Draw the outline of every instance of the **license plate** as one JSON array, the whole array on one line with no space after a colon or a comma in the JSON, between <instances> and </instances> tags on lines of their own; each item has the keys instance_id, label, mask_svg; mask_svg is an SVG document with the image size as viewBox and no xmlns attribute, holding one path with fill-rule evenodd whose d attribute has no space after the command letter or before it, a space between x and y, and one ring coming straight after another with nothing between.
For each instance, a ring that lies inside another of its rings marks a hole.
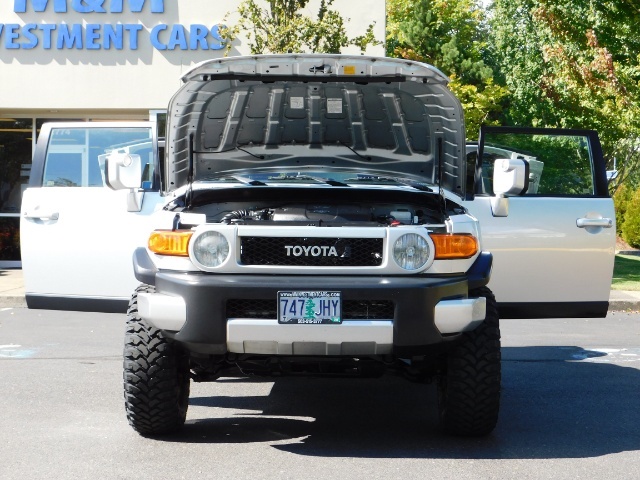
<instances>
[{"instance_id":1,"label":"license plate","mask_svg":"<svg viewBox=\"0 0 640 480\"><path fill-rule=\"evenodd\" d=\"M336 291L280 291L278 294L278 322L281 324L342 324L341 309L341 293Z\"/></svg>"}]
</instances>

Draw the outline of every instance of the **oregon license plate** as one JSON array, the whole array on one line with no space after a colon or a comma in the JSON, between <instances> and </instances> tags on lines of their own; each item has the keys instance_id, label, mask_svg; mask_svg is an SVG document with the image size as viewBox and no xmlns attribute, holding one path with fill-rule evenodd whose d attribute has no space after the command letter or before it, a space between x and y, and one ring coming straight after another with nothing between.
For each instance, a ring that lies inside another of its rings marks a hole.
<instances>
[{"instance_id":1,"label":"oregon license plate","mask_svg":"<svg viewBox=\"0 0 640 480\"><path fill-rule=\"evenodd\" d=\"M341 293L336 291L280 291L278 294L278 322L282 324L342 324Z\"/></svg>"}]
</instances>

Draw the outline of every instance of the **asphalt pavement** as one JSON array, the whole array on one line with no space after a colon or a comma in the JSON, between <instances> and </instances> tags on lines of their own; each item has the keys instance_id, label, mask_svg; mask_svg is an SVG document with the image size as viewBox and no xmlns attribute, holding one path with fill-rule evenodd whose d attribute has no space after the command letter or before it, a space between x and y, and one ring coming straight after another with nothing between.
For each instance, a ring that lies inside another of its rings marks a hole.
<instances>
[{"instance_id":1,"label":"asphalt pavement","mask_svg":"<svg viewBox=\"0 0 640 480\"><path fill-rule=\"evenodd\" d=\"M21 269L2 269L0 272L0 308L26 308L25 293L22 271ZM613 290L610 293L609 306L609 311L640 311L640 291L629 291Z\"/></svg>"},{"instance_id":2,"label":"asphalt pavement","mask_svg":"<svg viewBox=\"0 0 640 480\"><path fill-rule=\"evenodd\" d=\"M394 374L379 378L224 378L212 383L192 382L185 429L163 438L144 438L127 425L122 392L122 348L124 324L123 315L9 308L0 310L0 433L0 480L127 480L131 479L306 480L438 479L443 480L626 480L640 478L640 411L637 400L640 389L640 313L615 312L602 319L550 319L502 321L502 389L499 421L496 430L486 438L460 438L445 435L437 429L437 394L435 385L410 382Z\"/></svg>"}]
</instances>

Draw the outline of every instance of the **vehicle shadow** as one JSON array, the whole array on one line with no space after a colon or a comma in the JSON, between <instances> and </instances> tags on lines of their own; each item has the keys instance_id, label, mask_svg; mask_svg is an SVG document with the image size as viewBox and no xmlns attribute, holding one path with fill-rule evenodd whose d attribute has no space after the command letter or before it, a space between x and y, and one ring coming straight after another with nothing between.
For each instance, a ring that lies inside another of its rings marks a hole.
<instances>
[{"instance_id":1,"label":"vehicle shadow","mask_svg":"<svg viewBox=\"0 0 640 480\"><path fill-rule=\"evenodd\" d=\"M613 364L605 353L585 350L578 347L503 347L503 387L500 419L496 430L486 438L463 438L448 436L438 430L435 386L414 383L392 376L376 379L283 378L275 381L267 396L239 397L226 396L191 398L191 406L244 410L224 418L189 420L181 433L163 440L190 443L229 443L274 442L274 448L302 455L335 457L491 459L584 458L640 449L640 410L637 403L640 390L640 358L624 363ZM251 380L230 380L244 383Z\"/></svg>"}]
</instances>

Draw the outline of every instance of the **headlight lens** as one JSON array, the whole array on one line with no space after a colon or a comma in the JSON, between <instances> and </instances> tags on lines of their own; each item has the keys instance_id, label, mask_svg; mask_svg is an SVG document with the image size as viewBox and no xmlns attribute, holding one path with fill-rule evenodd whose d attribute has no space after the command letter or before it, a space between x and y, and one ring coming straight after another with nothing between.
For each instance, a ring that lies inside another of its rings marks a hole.
<instances>
[{"instance_id":1,"label":"headlight lens","mask_svg":"<svg viewBox=\"0 0 640 480\"><path fill-rule=\"evenodd\" d=\"M425 238L415 233L403 234L394 244L393 253L395 262L404 269L409 270L417 270L423 267L428 261L430 254L429 244Z\"/></svg>"},{"instance_id":2,"label":"headlight lens","mask_svg":"<svg viewBox=\"0 0 640 480\"><path fill-rule=\"evenodd\" d=\"M193 243L193 254L196 260L202 265L206 267L216 267L224 263L229 255L229 243L223 235L215 231L207 231L198 236Z\"/></svg>"}]
</instances>

